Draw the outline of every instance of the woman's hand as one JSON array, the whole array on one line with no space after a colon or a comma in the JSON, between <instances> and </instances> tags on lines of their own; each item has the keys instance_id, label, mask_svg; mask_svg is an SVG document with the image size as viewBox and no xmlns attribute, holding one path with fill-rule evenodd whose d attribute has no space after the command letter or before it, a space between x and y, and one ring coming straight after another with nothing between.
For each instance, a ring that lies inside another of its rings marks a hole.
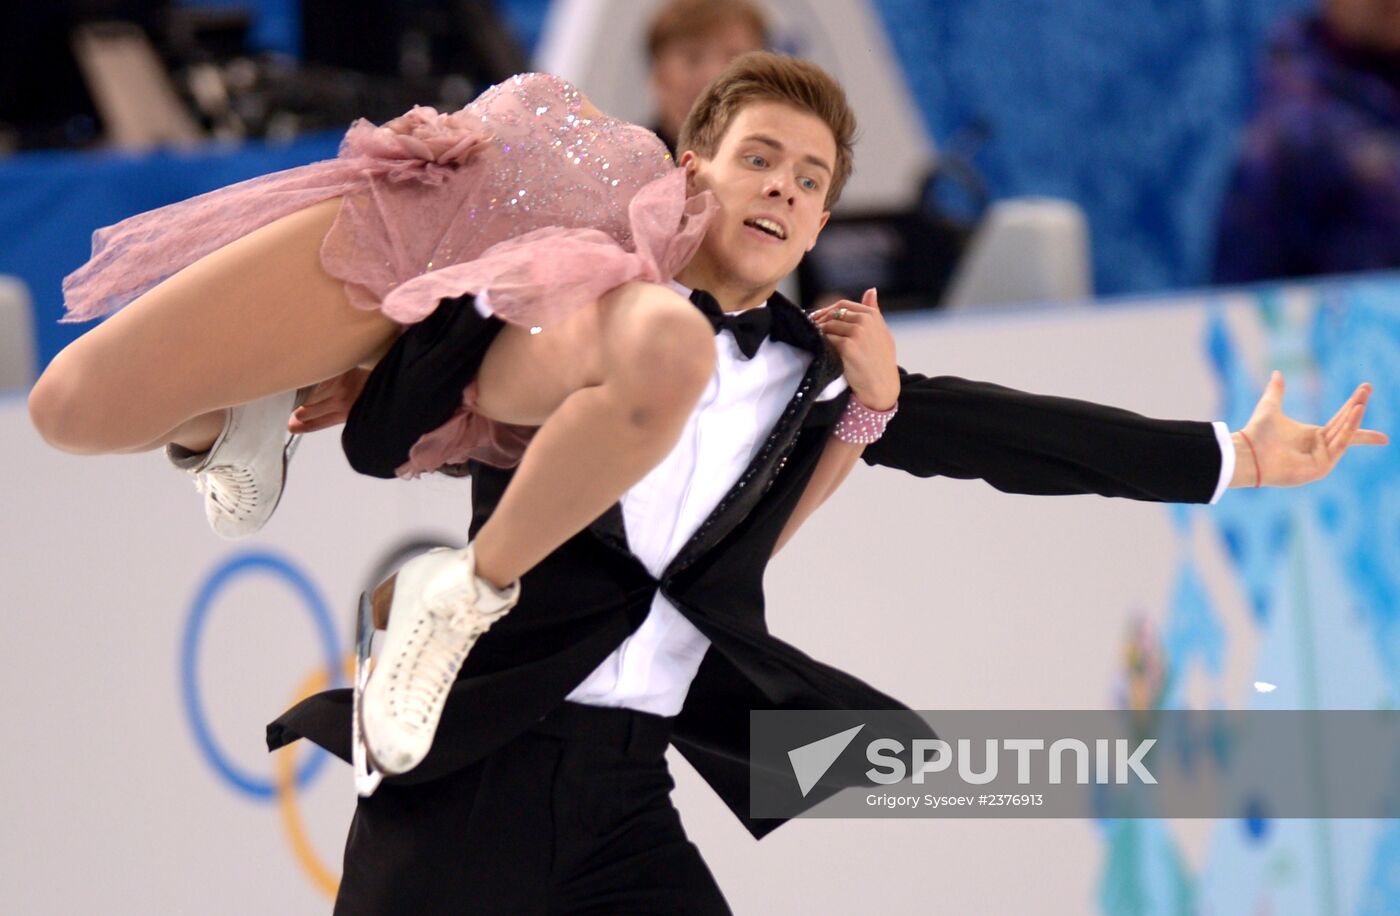
<instances>
[{"instance_id":1,"label":"woman's hand","mask_svg":"<svg viewBox=\"0 0 1400 916\"><path fill-rule=\"evenodd\" d=\"M344 423L352 406L365 386L370 370L361 368L355 368L315 386L305 402L292 413L288 423L289 432L295 434L305 434Z\"/></svg>"},{"instance_id":2,"label":"woman's hand","mask_svg":"<svg viewBox=\"0 0 1400 916\"><path fill-rule=\"evenodd\" d=\"M883 411L893 407L898 399L900 384L893 337L879 310L876 289L866 290L861 303L843 300L813 311L811 318L843 360L843 373L855 397L868 408ZM774 547L775 555L787 543L800 527L842 484L865 449L864 445L845 442L833 435L827 439L816 467Z\"/></svg>"},{"instance_id":3,"label":"woman's hand","mask_svg":"<svg viewBox=\"0 0 1400 916\"><path fill-rule=\"evenodd\" d=\"M900 390L900 381L896 364L894 339L879 309L877 291L872 287L864 295L860 304L850 300L843 300L816 310L811 315L813 321L836 350L843 362L843 373L855 396L868 408L880 411L887 410L895 404Z\"/></svg>"}]
</instances>

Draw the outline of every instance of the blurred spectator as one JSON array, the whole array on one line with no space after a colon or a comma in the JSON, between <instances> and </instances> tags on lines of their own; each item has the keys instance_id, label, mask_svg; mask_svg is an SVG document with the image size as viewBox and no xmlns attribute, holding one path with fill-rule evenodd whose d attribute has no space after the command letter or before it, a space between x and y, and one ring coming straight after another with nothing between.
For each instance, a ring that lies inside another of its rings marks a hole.
<instances>
[{"instance_id":1,"label":"blurred spectator","mask_svg":"<svg viewBox=\"0 0 1400 916\"><path fill-rule=\"evenodd\" d=\"M99 138L95 107L72 49L72 33L80 24L96 21L133 22L152 34L171 6L170 0L47 0L43 3L0 3L0 150L89 146Z\"/></svg>"},{"instance_id":2,"label":"blurred spectator","mask_svg":"<svg viewBox=\"0 0 1400 916\"><path fill-rule=\"evenodd\" d=\"M761 8L745 0L672 0L657 11L648 32L648 49L651 66L651 78L656 107L654 130L674 153L679 130L692 105L703 89L739 55L766 47L768 31L767 19Z\"/></svg>"},{"instance_id":3,"label":"blurred spectator","mask_svg":"<svg viewBox=\"0 0 1400 916\"><path fill-rule=\"evenodd\" d=\"M1400 4L1392 0L1323 0L1321 14L1284 22L1272 48L1265 70L1260 109L1246 130L1241 156L1223 207L1216 252L1215 280L1229 282L1400 267Z\"/></svg>"}]
</instances>

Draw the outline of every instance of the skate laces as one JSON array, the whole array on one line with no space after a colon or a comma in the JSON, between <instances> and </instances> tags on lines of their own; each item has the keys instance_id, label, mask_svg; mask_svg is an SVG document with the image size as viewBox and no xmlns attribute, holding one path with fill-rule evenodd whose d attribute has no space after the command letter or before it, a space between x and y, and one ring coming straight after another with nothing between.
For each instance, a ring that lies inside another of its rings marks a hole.
<instances>
[{"instance_id":1,"label":"skate laces","mask_svg":"<svg viewBox=\"0 0 1400 916\"><path fill-rule=\"evenodd\" d=\"M248 465L223 464L211 466L195 475L195 485L198 492L207 497L226 513L240 518L249 516L257 506L260 494L255 475Z\"/></svg>"},{"instance_id":2,"label":"skate laces","mask_svg":"<svg viewBox=\"0 0 1400 916\"><path fill-rule=\"evenodd\" d=\"M424 605L424 616L417 621L390 675L391 708L395 716L408 728L416 730L432 724L471 647L477 638L488 629L496 615L486 618L474 611L471 595L463 589L453 589Z\"/></svg>"}]
</instances>

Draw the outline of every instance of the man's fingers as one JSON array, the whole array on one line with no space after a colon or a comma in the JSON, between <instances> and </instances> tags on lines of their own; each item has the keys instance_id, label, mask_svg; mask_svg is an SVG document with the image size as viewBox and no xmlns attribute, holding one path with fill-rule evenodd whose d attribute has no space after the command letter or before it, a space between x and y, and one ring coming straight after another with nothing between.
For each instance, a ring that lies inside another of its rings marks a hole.
<instances>
[{"instance_id":1,"label":"man's fingers","mask_svg":"<svg viewBox=\"0 0 1400 916\"><path fill-rule=\"evenodd\" d=\"M333 396L329 396L314 402L308 402L299 407L295 413L310 417L320 416L330 412L341 411L347 408L352 402L343 391Z\"/></svg>"},{"instance_id":2,"label":"man's fingers","mask_svg":"<svg viewBox=\"0 0 1400 916\"><path fill-rule=\"evenodd\" d=\"M301 405L301 409L321 403L334 396L333 392L329 388L325 383L316 386Z\"/></svg>"},{"instance_id":3,"label":"man's fingers","mask_svg":"<svg viewBox=\"0 0 1400 916\"><path fill-rule=\"evenodd\" d=\"M1334 460L1339 458L1349 445L1354 434L1359 428L1365 412L1365 404L1357 404L1351 408L1344 422L1337 427L1330 435L1324 432L1324 438L1329 452Z\"/></svg>"},{"instance_id":4,"label":"man's fingers","mask_svg":"<svg viewBox=\"0 0 1400 916\"><path fill-rule=\"evenodd\" d=\"M1329 419L1324 428L1330 431L1334 429L1345 421L1346 416L1350 408L1354 404L1356 397L1355 391L1339 408L1333 416Z\"/></svg>"},{"instance_id":5,"label":"man's fingers","mask_svg":"<svg viewBox=\"0 0 1400 916\"><path fill-rule=\"evenodd\" d=\"M1264 400L1281 409L1282 401L1285 389L1284 376L1277 370L1273 370L1263 396Z\"/></svg>"},{"instance_id":6,"label":"man's fingers","mask_svg":"<svg viewBox=\"0 0 1400 916\"><path fill-rule=\"evenodd\" d=\"M862 304L874 308L878 308L878 294L876 288L871 288L866 290L862 298Z\"/></svg>"},{"instance_id":7,"label":"man's fingers","mask_svg":"<svg viewBox=\"0 0 1400 916\"><path fill-rule=\"evenodd\" d=\"M289 420L287 426L290 433L297 434L312 431L315 422L294 414Z\"/></svg>"},{"instance_id":8,"label":"man's fingers","mask_svg":"<svg viewBox=\"0 0 1400 916\"><path fill-rule=\"evenodd\" d=\"M329 402L337 402L345 399L351 390L345 380L345 376L340 376L334 379L323 382L316 385L301 406L306 407L312 407Z\"/></svg>"},{"instance_id":9,"label":"man's fingers","mask_svg":"<svg viewBox=\"0 0 1400 916\"><path fill-rule=\"evenodd\" d=\"M1328 422L1326 428L1331 430L1344 423L1351 409L1358 404L1366 403L1371 392L1371 386L1367 383L1363 383L1353 393Z\"/></svg>"},{"instance_id":10,"label":"man's fingers","mask_svg":"<svg viewBox=\"0 0 1400 916\"><path fill-rule=\"evenodd\" d=\"M1351 445L1388 445L1390 442L1388 435L1380 431L1368 429L1358 429L1352 438Z\"/></svg>"},{"instance_id":11,"label":"man's fingers","mask_svg":"<svg viewBox=\"0 0 1400 916\"><path fill-rule=\"evenodd\" d=\"M339 400L326 399L315 403L309 402L303 405L294 412L293 417L303 421L310 421L334 413L343 412L345 407Z\"/></svg>"},{"instance_id":12,"label":"man's fingers","mask_svg":"<svg viewBox=\"0 0 1400 916\"><path fill-rule=\"evenodd\" d=\"M316 405L304 405L292 414L288 424L289 431L296 433L313 431L339 425L345 422L351 406L345 399L326 400Z\"/></svg>"},{"instance_id":13,"label":"man's fingers","mask_svg":"<svg viewBox=\"0 0 1400 916\"><path fill-rule=\"evenodd\" d=\"M1252 424L1265 419L1275 413L1282 413L1282 399L1284 387L1282 374L1274 369L1270 377L1250 419L1249 423Z\"/></svg>"},{"instance_id":14,"label":"man's fingers","mask_svg":"<svg viewBox=\"0 0 1400 916\"><path fill-rule=\"evenodd\" d=\"M1337 452L1345 448L1345 441L1360 425L1361 417L1364 413L1364 405L1352 405L1347 411L1341 423L1329 430L1324 428L1324 440L1330 452Z\"/></svg>"}]
</instances>

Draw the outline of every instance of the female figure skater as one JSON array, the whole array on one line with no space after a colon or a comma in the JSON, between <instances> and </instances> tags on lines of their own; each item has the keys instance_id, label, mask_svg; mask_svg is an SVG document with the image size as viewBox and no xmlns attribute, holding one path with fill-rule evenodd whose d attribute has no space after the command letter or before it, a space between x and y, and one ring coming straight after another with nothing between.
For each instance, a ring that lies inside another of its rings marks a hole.
<instances>
[{"instance_id":1,"label":"female figure skater","mask_svg":"<svg viewBox=\"0 0 1400 916\"><path fill-rule=\"evenodd\" d=\"M520 467L502 510L467 549L427 553L404 566L394 587L386 675L399 682L393 698L365 713L377 765L390 774L411 768L426 753L441 705L438 681L450 680L480 633L515 604L519 576L599 515L668 452L713 369L712 330L690 303L662 285L695 251L715 204L708 193L688 197L685 175L650 131L601 115L566 81L529 74L501 83L452 115L421 107L382 127L356 122L336 159L258 178L138 216L95 234L93 258L64 282L69 321L115 313L58 354L37 382L28 401L33 422L49 444L82 455L167 448L174 461L198 473L214 530L233 537L255 531L273 511L283 483L287 423L298 391L378 359L403 328L431 313L441 300L490 291L488 308L506 322L479 374L471 456ZM539 427L524 457L519 426ZM410 649L403 646L416 628L424 635Z\"/></svg>"}]
</instances>

